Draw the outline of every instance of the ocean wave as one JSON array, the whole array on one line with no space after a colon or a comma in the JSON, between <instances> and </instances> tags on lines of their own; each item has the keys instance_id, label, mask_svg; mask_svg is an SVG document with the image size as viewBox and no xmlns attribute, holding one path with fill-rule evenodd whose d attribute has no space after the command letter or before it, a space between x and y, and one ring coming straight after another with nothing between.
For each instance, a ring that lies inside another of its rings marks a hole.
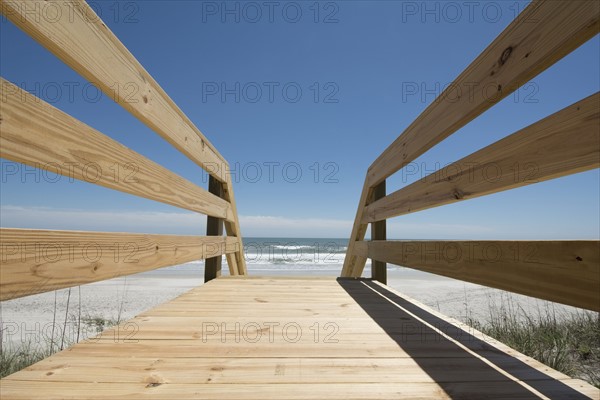
<instances>
[{"instance_id":1,"label":"ocean wave","mask_svg":"<svg viewBox=\"0 0 600 400\"><path fill-rule=\"evenodd\" d=\"M261 260L252 262L247 260L247 268L250 273L260 274L264 272L275 271L298 271L299 274L303 271L329 271L335 275L341 271L345 257L337 257L337 258L325 261L321 260L316 261L308 258L299 260L293 260L281 258L276 258L268 260ZM191 273L195 275L199 273L204 267L204 261L200 260L152 271L149 272L158 274L165 273ZM226 272L228 269L228 265L225 257L223 257L222 267ZM369 259L366 263L366 268L369 269L371 264Z\"/></svg>"},{"instance_id":2,"label":"ocean wave","mask_svg":"<svg viewBox=\"0 0 600 400\"><path fill-rule=\"evenodd\" d=\"M316 265L321 266L326 265L342 265L345 257L342 255L330 255L332 256L318 258L308 257L299 258L295 257L259 257L253 258L247 257L245 262L249 265L276 265L287 266L296 264L301 265ZM187 268L191 268L203 266L205 262L202 260L182 264ZM223 265L226 265L226 258L223 256Z\"/></svg>"},{"instance_id":3,"label":"ocean wave","mask_svg":"<svg viewBox=\"0 0 600 400\"><path fill-rule=\"evenodd\" d=\"M299 264L283 265L274 265L249 265L247 270L251 273L262 271L283 271L281 270L290 271L334 271L334 273L340 273L342 265L316 265L312 264L304 265Z\"/></svg>"},{"instance_id":4,"label":"ocean wave","mask_svg":"<svg viewBox=\"0 0 600 400\"><path fill-rule=\"evenodd\" d=\"M307 245L274 245L273 248L278 249L289 250L308 249L315 249L315 246Z\"/></svg>"}]
</instances>

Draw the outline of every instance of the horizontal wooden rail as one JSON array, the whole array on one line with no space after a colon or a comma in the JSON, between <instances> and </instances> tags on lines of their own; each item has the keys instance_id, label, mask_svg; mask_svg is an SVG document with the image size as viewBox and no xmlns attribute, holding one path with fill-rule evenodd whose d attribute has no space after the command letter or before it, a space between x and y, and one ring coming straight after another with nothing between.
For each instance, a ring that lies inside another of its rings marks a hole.
<instances>
[{"instance_id":1,"label":"horizontal wooden rail","mask_svg":"<svg viewBox=\"0 0 600 400\"><path fill-rule=\"evenodd\" d=\"M225 160L129 51L94 12L85 1L63 0L52 1L54 11L51 18L42 14L43 7L36 6L34 1L0 0L0 7L2 14L68 65L96 86L191 159L221 181L225 182L228 165Z\"/></svg>"},{"instance_id":2,"label":"horizontal wooden rail","mask_svg":"<svg viewBox=\"0 0 600 400\"><path fill-rule=\"evenodd\" d=\"M237 238L164 235L155 235L124 233L65 231L12 229L0 229L0 300L6 300L49 291L108 279L240 251Z\"/></svg>"},{"instance_id":3,"label":"horizontal wooden rail","mask_svg":"<svg viewBox=\"0 0 600 400\"><path fill-rule=\"evenodd\" d=\"M376 160L369 169L367 177L370 189L418 157L498 102L595 35L600 31L600 1L533 1L471 64Z\"/></svg>"},{"instance_id":4,"label":"horizontal wooden rail","mask_svg":"<svg viewBox=\"0 0 600 400\"><path fill-rule=\"evenodd\" d=\"M600 241L363 241L356 244L356 251L359 256L415 269L478 284L596 311L600 310Z\"/></svg>"},{"instance_id":5,"label":"horizontal wooden rail","mask_svg":"<svg viewBox=\"0 0 600 400\"><path fill-rule=\"evenodd\" d=\"M372 201L373 188L452 134L566 55L591 38L600 31L600 3L592 0L567 2L534 0L515 19L436 99L374 162L367 172L356 215L341 276L348 277L361 275L367 258L356 255L354 243L363 240L367 229L366 221L374 220L373 216L364 216L365 209Z\"/></svg>"},{"instance_id":6,"label":"horizontal wooden rail","mask_svg":"<svg viewBox=\"0 0 600 400\"><path fill-rule=\"evenodd\" d=\"M0 117L2 121L2 135L0 139L0 157L113 189L194 211L233 221L234 217L230 204L226 201L133 151L101 133L5 80L0 78Z\"/></svg>"},{"instance_id":7,"label":"horizontal wooden rail","mask_svg":"<svg viewBox=\"0 0 600 400\"><path fill-rule=\"evenodd\" d=\"M597 93L566 108L452 164L367 206L363 215L362 223L373 222L413 212L473 198L600 167L600 94Z\"/></svg>"}]
</instances>

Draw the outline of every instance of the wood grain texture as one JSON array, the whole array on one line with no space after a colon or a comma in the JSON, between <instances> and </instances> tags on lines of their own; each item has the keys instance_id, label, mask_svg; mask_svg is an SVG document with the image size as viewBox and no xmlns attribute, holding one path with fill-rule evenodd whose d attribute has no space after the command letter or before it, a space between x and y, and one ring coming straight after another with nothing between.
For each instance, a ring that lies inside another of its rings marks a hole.
<instances>
[{"instance_id":1,"label":"wood grain texture","mask_svg":"<svg viewBox=\"0 0 600 400\"><path fill-rule=\"evenodd\" d=\"M212 281L152 310L3 379L0 383L0 394L3 399L36 398L90 398L265 399L378 399L535 398L541 395L551 398L581 398L598 396L598 390L541 364L476 331L378 283L364 280L347 280L299 278L223 277ZM308 307L316 314L302 316Z\"/></svg>"},{"instance_id":2,"label":"wood grain texture","mask_svg":"<svg viewBox=\"0 0 600 400\"><path fill-rule=\"evenodd\" d=\"M227 358L211 357L196 359L182 359L167 357L156 363L156 359L151 357L139 358L117 357L113 358L97 357L69 357L59 356L22 371L21 378L32 380L86 382L86 376L96 374L98 382L130 383L134 382L141 383L148 379L148 367L165 381L176 384L204 384L207 376L211 376L211 384L257 384L282 383L293 384L299 382L306 384L313 383L342 383L353 384L357 378L364 383L435 383L432 378L419 369L414 368L414 363L409 357L399 358L339 358L329 359L302 357L276 359L270 358ZM451 380L459 377L475 382L485 377L485 372L471 366L467 366L468 370L461 370L462 357L457 357L454 364L455 368L446 375L446 379ZM123 365L120 374L113 374L115 360L117 365ZM271 367L278 364L282 373L274 374ZM55 372L44 379L44 374L51 371ZM568 379L565 375L562 379Z\"/></svg>"},{"instance_id":3,"label":"wood grain texture","mask_svg":"<svg viewBox=\"0 0 600 400\"><path fill-rule=\"evenodd\" d=\"M234 219L230 204L222 199L130 149L5 80L0 78L0 114L2 133L0 140L0 157L66 176L186 209L230 220Z\"/></svg>"},{"instance_id":4,"label":"wood grain texture","mask_svg":"<svg viewBox=\"0 0 600 400\"><path fill-rule=\"evenodd\" d=\"M358 256L355 251L355 246L357 242L362 241L365 237L368 225L363 222L363 215L366 207L373 199L373 188L369 187L366 177L361 194L354 222L341 273L341 277L360 277L364 268L367 259L364 257Z\"/></svg>"},{"instance_id":5,"label":"wood grain texture","mask_svg":"<svg viewBox=\"0 0 600 400\"><path fill-rule=\"evenodd\" d=\"M534 1L523 10L517 17L455 80L375 161L368 170L369 187L373 187L415 159L501 100L595 35L600 31L600 3L594 0L588 1Z\"/></svg>"},{"instance_id":6,"label":"wood grain texture","mask_svg":"<svg viewBox=\"0 0 600 400\"><path fill-rule=\"evenodd\" d=\"M386 263L378 260L372 260L371 265L371 278L387 285L387 267ZM385 220L375 222L371 223L371 240L387 240L387 221ZM376 201L386 197L386 181L384 180L373 189L373 200Z\"/></svg>"},{"instance_id":7,"label":"wood grain texture","mask_svg":"<svg viewBox=\"0 0 600 400\"><path fill-rule=\"evenodd\" d=\"M600 311L600 241L366 241L357 245L356 253L361 256L469 282L522 294L538 298L596 311Z\"/></svg>"},{"instance_id":8,"label":"wood grain texture","mask_svg":"<svg viewBox=\"0 0 600 400\"><path fill-rule=\"evenodd\" d=\"M93 84L137 118L168 141L180 151L221 181L225 181L228 164L218 152L125 46L120 41L86 2L73 0L66 1L60 0L42 2L32 1L2 0L0 4L3 15ZM50 17L42 13L50 4L54 11Z\"/></svg>"},{"instance_id":9,"label":"wood grain texture","mask_svg":"<svg viewBox=\"0 0 600 400\"><path fill-rule=\"evenodd\" d=\"M221 276L222 268L222 258L221 255L205 259L204 278L205 283ZM223 236L223 220L212 216L207 216L206 235L209 236ZM209 192L222 199L223 191L223 187L221 182L211 176L209 178ZM236 265L229 265L230 270L235 269Z\"/></svg>"},{"instance_id":10,"label":"wood grain texture","mask_svg":"<svg viewBox=\"0 0 600 400\"><path fill-rule=\"evenodd\" d=\"M600 94L597 93L558 112L413 183L383 198L368 205L363 215L362 223L373 222L426 209L540 182L600 167Z\"/></svg>"},{"instance_id":11,"label":"wood grain texture","mask_svg":"<svg viewBox=\"0 0 600 400\"><path fill-rule=\"evenodd\" d=\"M108 279L216 256L237 250L235 238L167 235L153 235L126 233L66 231L15 229L1 228L0 233L0 301Z\"/></svg>"},{"instance_id":12,"label":"wood grain texture","mask_svg":"<svg viewBox=\"0 0 600 400\"><path fill-rule=\"evenodd\" d=\"M233 220L226 220L224 224L226 232L228 237L236 237L238 241L238 251L226 255L230 271L230 275L242 275L247 276L248 274L244 252L244 248L241 230L234 193L233 184L231 178L231 174L227 174L226 180L223 184L223 198L231 205Z\"/></svg>"}]
</instances>

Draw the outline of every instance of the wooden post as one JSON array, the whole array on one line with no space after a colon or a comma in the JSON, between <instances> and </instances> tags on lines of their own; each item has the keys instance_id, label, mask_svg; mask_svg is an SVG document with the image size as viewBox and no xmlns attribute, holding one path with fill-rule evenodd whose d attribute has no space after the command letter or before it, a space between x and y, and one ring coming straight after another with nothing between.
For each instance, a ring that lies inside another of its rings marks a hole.
<instances>
[{"instance_id":1,"label":"wooden post","mask_svg":"<svg viewBox=\"0 0 600 400\"><path fill-rule=\"evenodd\" d=\"M372 259L371 274L373 279L387 285L387 265L385 262L377 261ZM371 223L371 240L386 240L386 219ZM374 187L373 192L373 197L372 201L378 200L386 196L386 182L384 179L381 183Z\"/></svg>"},{"instance_id":2,"label":"wooden post","mask_svg":"<svg viewBox=\"0 0 600 400\"><path fill-rule=\"evenodd\" d=\"M217 255L219 256L205 259L205 265L204 280L207 282L221 276L222 262L222 255ZM207 216L207 236L223 236L223 219L210 216ZM209 177L209 192L219 197L223 197L223 184L211 175Z\"/></svg>"},{"instance_id":3,"label":"wooden post","mask_svg":"<svg viewBox=\"0 0 600 400\"><path fill-rule=\"evenodd\" d=\"M238 241L235 253L227 253L227 260L229 265L230 275L247 275L247 269L243 251L243 245L237 210L231 177L232 176L227 172L225 181L223 184L223 199L230 203L232 211L234 217L234 221L225 221L225 230L228 237L236 237Z\"/></svg>"},{"instance_id":4,"label":"wooden post","mask_svg":"<svg viewBox=\"0 0 600 400\"><path fill-rule=\"evenodd\" d=\"M367 177L365 177L364 185L361 194L354 223L347 250L341 275L343 277L359 277L361 276L365 266L367 258L365 257L359 257L356 253L356 242L364 240L366 232L368 228L368 223L362 223L363 213L366 207L372 200L373 190L369 185Z\"/></svg>"}]
</instances>

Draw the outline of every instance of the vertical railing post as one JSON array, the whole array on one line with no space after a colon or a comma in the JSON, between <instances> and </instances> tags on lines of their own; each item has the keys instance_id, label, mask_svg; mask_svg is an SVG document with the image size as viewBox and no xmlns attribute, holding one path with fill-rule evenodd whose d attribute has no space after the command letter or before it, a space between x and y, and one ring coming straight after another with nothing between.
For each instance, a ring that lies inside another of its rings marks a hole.
<instances>
[{"instance_id":1,"label":"vertical railing post","mask_svg":"<svg viewBox=\"0 0 600 400\"><path fill-rule=\"evenodd\" d=\"M387 266L385 262L377 261L372 259L371 271L372 279L376 280L384 284L387 284ZM371 240L386 240L386 219L371 223ZM381 183L374 187L373 192L373 202L386 196L386 182L384 179Z\"/></svg>"},{"instance_id":2,"label":"vertical railing post","mask_svg":"<svg viewBox=\"0 0 600 400\"><path fill-rule=\"evenodd\" d=\"M341 274L342 277L359 277L361 276L366 263L367 257L358 256L355 251L356 242L364 240L366 232L368 228L368 223L363 223L362 219L365 208L370 202L372 198L373 189L369 185L368 176L367 174L361 194L347 250Z\"/></svg>"},{"instance_id":3,"label":"vertical railing post","mask_svg":"<svg viewBox=\"0 0 600 400\"><path fill-rule=\"evenodd\" d=\"M222 256L218 254L218 256L205 259L205 264L204 281L207 282L221 276L222 262ZM223 219L210 216L207 216L207 228L206 232L207 236L223 236ZM221 182L209 175L209 192L219 197L223 197L223 187Z\"/></svg>"},{"instance_id":4,"label":"vertical railing post","mask_svg":"<svg viewBox=\"0 0 600 400\"><path fill-rule=\"evenodd\" d=\"M225 221L225 230L228 236L237 238L237 247L235 253L229 253L226 255L231 275L247 275L247 271L246 262L244 258L243 245L240 228L239 221L231 177L230 173L227 173L226 181L222 184L223 190L223 198L230 203L232 211L234 217L234 221Z\"/></svg>"}]
</instances>

